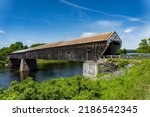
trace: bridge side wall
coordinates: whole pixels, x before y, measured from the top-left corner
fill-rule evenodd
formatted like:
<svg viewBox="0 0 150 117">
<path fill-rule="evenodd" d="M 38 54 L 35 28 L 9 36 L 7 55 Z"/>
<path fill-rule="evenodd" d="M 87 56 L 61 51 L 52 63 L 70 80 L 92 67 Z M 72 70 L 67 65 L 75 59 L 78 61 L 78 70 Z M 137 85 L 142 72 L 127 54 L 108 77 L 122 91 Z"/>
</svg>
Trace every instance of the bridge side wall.
<svg viewBox="0 0 150 117">
<path fill-rule="evenodd" d="M 101 54 L 104 50 L 107 45 L 107 42 L 95 42 L 91 43 L 83 44 L 74 45 L 59 47 L 52 48 L 46 49 L 44 49 L 33 51 L 21 53 L 11 54 L 10 53 L 9 58 L 26 59 L 40 59 L 55 60 L 59 60 L 76 61 L 83 62 L 87 60 L 91 60 L 95 61 L 98 60 Z"/>
</svg>

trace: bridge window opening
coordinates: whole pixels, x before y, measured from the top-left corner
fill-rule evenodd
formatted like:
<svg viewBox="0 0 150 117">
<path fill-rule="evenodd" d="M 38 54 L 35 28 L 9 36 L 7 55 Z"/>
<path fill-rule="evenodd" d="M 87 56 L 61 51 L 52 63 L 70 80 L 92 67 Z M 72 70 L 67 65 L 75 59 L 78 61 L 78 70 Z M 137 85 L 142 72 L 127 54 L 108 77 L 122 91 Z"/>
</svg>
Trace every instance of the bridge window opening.
<svg viewBox="0 0 150 117">
<path fill-rule="evenodd" d="M 68 51 L 67 54 L 70 54 L 70 51 Z"/>
<path fill-rule="evenodd" d="M 87 52 L 88 54 L 92 52 L 90 51 L 89 49 Z"/>
<path fill-rule="evenodd" d="M 87 49 L 86 54 L 86 58 L 87 60 L 91 60 L 92 55 L 91 54 L 91 49 Z"/>
<path fill-rule="evenodd" d="M 91 49 L 89 47 L 86 51 L 87 54 L 90 54 L 91 53 Z"/>
</svg>

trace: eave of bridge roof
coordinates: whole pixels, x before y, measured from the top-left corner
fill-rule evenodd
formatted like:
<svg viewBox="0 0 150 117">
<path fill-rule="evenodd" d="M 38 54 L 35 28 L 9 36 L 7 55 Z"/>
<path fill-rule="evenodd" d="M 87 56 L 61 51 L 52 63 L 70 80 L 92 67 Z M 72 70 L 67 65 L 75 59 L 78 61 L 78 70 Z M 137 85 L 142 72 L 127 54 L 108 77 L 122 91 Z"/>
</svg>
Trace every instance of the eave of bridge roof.
<svg viewBox="0 0 150 117">
<path fill-rule="evenodd" d="M 31 51 L 43 49 L 57 47 L 65 46 L 74 45 L 88 43 L 102 41 L 106 41 L 112 36 L 114 32 L 108 32 L 104 33 L 101 33 L 96 35 L 85 37 L 75 39 L 67 41 L 62 41 L 48 44 L 39 46 L 32 48 L 31 48 L 24 50 L 20 50 L 13 53 L 19 53 Z"/>
</svg>

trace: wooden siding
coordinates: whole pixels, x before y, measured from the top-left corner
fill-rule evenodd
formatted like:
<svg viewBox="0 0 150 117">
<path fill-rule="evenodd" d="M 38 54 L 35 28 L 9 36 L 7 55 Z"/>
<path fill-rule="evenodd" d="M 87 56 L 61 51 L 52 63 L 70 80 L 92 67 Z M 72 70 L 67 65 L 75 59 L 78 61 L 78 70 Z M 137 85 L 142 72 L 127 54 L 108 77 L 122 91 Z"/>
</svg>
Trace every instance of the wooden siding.
<svg viewBox="0 0 150 117">
<path fill-rule="evenodd" d="M 25 59 L 40 59 L 55 60 L 59 60 L 76 61 L 83 62 L 87 60 L 91 60 L 95 61 L 99 59 L 101 54 L 104 50 L 107 45 L 107 42 L 105 41 L 101 42 L 94 42 L 82 44 L 72 45 L 58 47 L 42 49 L 38 50 L 25 52 L 21 53 L 14 53 L 9 55 L 9 58 L 20 59 L 24 58 Z"/>
</svg>

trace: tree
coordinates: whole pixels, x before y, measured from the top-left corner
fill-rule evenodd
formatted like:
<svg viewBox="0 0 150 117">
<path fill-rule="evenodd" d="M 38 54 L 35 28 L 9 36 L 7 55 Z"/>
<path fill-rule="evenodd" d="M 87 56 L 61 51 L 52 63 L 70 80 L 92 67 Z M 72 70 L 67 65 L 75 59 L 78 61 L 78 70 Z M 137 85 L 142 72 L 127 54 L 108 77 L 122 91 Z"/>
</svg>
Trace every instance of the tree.
<svg viewBox="0 0 150 117">
<path fill-rule="evenodd" d="M 142 53 L 150 53 L 150 38 L 146 39 L 142 39 L 140 43 L 138 48 L 136 50 L 137 52 Z"/>
<path fill-rule="evenodd" d="M 35 43 L 37 44 L 33 44 L 30 46 L 31 48 L 36 47 L 41 45 L 45 45 L 45 43 Z"/>
<path fill-rule="evenodd" d="M 15 44 L 11 44 L 8 50 L 8 53 L 10 53 L 18 50 L 22 50 L 24 47 L 22 42 L 16 42 Z"/>
<path fill-rule="evenodd" d="M 22 48 L 24 49 L 28 49 L 28 46 L 26 45 Z"/>
<path fill-rule="evenodd" d="M 24 49 L 23 43 L 19 42 L 14 43 L 16 44 L 11 44 L 10 47 L 4 47 L 0 49 L 0 66 L 4 66 L 8 61 L 7 55 L 11 53 L 12 52 L 19 50 Z"/>
<path fill-rule="evenodd" d="M 124 48 L 125 49 L 120 49 L 118 50 L 118 54 L 127 54 L 127 50 Z"/>
<path fill-rule="evenodd" d="M 128 53 L 136 53 L 136 50 L 132 49 L 128 49 L 127 52 Z"/>
</svg>

